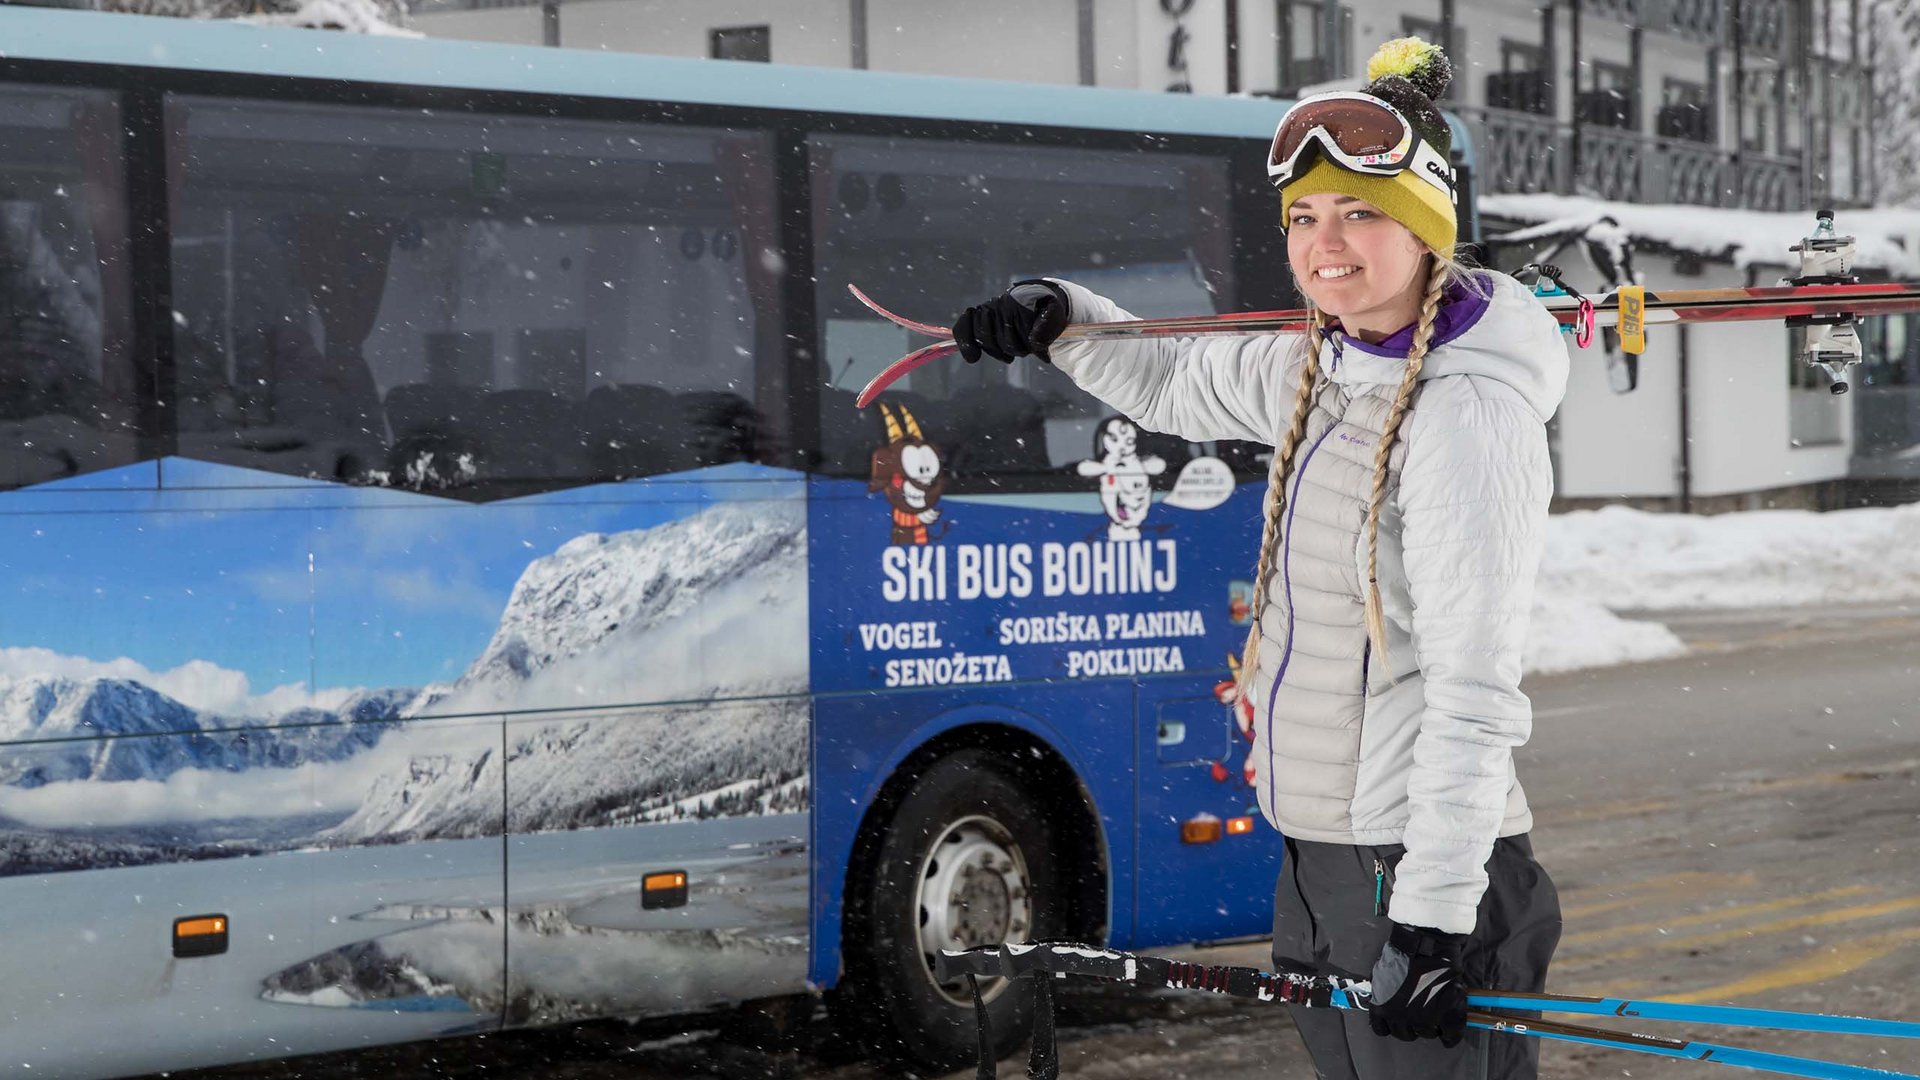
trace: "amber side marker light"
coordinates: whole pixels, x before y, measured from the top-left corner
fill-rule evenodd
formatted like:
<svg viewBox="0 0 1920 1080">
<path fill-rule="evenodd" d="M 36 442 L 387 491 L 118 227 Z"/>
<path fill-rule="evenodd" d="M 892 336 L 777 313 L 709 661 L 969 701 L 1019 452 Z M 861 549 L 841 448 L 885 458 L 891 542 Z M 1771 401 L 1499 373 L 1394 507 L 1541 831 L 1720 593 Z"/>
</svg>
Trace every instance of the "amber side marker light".
<svg viewBox="0 0 1920 1080">
<path fill-rule="evenodd" d="M 1209 816 L 1204 816 L 1181 823 L 1181 837 L 1183 842 L 1189 844 L 1199 844 L 1217 842 L 1223 834 L 1221 819 Z"/>
<path fill-rule="evenodd" d="M 643 879 L 642 908 L 648 910 L 677 907 L 686 904 L 688 897 L 688 877 L 686 872 L 677 870 L 649 874 Z"/>
<path fill-rule="evenodd" d="M 1252 816 L 1242 816 L 1229 819 L 1226 824 L 1227 835 L 1243 835 L 1253 832 L 1254 822 Z"/>
<path fill-rule="evenodd" d="M 227 951 L 229 942 L 229 920 L 223 914 L 190 916 L 176 919 L 173 924 L 173 955 L 177 958 L 197 957 L 222 954 Z"/>
</svg>

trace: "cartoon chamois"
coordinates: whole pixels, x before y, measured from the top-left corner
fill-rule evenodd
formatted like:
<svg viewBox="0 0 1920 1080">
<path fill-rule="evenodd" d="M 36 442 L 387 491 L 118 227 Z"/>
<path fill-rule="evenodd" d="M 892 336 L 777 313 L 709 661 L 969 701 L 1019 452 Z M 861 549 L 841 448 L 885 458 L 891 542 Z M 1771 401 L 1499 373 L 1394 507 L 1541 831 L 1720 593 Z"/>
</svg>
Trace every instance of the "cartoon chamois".
<svg viewBox="0 0 1920 1080">
<path fill-rule="evenodd" d="M 1109 520 L 1108 537 L 1110 541 L 1140 540 L 1140 529 L 1151 506 L 1150 478 L 1165 471 L 1166 461 L 1156 456 L 1141 457 L 1138 453 L 1139 428 L 1124 416 L 1113 416 L 1102 420 L 1094 432 L 1093 458 L 1079 462 L 1076 468 L 1081 476 L 1101 478 L 1100 499 Z"/>
<path fill-rule="evenodd" d="M 891 509 L 891 543 L 897 545 L 924 545 L 930 543 L 929 525 L 942 516 L 938 504 L 946 484 L 941 451 L 926 441 L 917 422 L 905 405 L 898 406 L 899 420 L 883 402 L 879 406 L 885 422 L 888 443 L 872 452 L 869 492 L 883 491 Z"/>
</svg>

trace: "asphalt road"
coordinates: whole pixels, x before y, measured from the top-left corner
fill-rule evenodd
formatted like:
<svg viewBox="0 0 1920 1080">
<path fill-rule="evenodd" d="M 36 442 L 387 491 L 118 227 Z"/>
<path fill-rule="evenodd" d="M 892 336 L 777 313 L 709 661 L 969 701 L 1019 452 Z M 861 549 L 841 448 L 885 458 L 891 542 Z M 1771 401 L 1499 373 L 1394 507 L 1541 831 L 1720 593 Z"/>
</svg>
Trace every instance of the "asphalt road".
<svg viewBox="0 0 1920 1080">
<path fill-rule="evenodd" d="M 1676 660 L 1531 680 L 1537 729 L 1518 766 L 1536 811 L 1535 849 L 1560 888 L 1567 923 L 1550 990 L 1920 1018 L 1920 610 L 1739 613 L 1665 618 L 1695 649 Z M 733 1033 L 681 1035 L 603 1024 L 173 1076 L 175 1080 L 253 1077 L 320 1079 L 376 1074 L 511 1080 L 658 1080 L 696 1076 L 877 1080 L 884 1072 L 844 1055 L 828 1031 L 797 1055 L 771 1055 L 748 1048 L 739 1033 L 750 1018 L 732 1020 Z M 1136 995 L 1078 986 L 1061 1000 L 1063 1076 L 1086 1080 L 1312 1080 L 1312 1069 L 1281 1010 L 1188 994 Z M 1680 1033 L 1642 1022 L 1644 1030 L 1920 1073 L 1920 1042 L 1701 1029 Z M 1564 1080 L 1703 1078 L 1727 1071 L 1711 1065 L 1549 1044 L 1541 1075 Z M 1267 964 L 1263 943 L 1185 952 L 1216 962 Z M 1009 1060 L 999 1076 L 1024 1077 L 1024 1061 Z"/>
</svg>

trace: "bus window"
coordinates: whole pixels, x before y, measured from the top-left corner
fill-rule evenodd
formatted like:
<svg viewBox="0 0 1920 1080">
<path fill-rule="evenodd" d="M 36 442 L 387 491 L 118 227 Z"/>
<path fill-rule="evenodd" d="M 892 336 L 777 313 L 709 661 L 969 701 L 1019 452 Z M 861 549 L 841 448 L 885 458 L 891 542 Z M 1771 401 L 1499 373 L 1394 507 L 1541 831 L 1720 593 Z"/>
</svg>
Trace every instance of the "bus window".
<svg viewBox="0 0 1920 1080">
<path fill-rule="evenodd" d="M 0 172 L 0 487 L 12 488 L 129 465 L 142 458 L 136 439 L 139 382 L 133 355 L 124 158 L 121 152 L 121 121 L 115 97 L 104 92 L 17 85 L 0 88 L 0 147 L 4 147 L 5 170 Z"/>
<path fill-rule="evenodd" d="M 290 474 L 479 497 L 681 471 L 768 456 L 780 434 L 767 428 L 758 370 L 779 368 L 778 262 L 762 254 L 775 246 L 767 138 L 757 132 L 516 116 L 178 97 L 170 101 L 184 150 L 173 250 L 181 453 L 205 460 Z"/>
<path fill-rule="evenodd" d="M 940 323 L 1020 279 L 1056 275 L 1086 285 L 1142 318 L 1226 310 L 1233 302 L 1227 158 L 1203 155 L 823 134 L 810 142 L 822 359 L 822 470 L 834 475 L 862 475 L 871 449 L 885 441 L 883 418 L 854 411 L 853 394 L 887 363 L 923 343 L 866 312 L 846 291 L 847 282 L 859 284 L 892 310 Z M 924 366 L 902 380 L 882 400 L 904 404 L 931 442 L 942 447 L 955 481 L 999 488 L 1080 488 L 1075 464 L 1097 453 L 1097 425 L 1111 411 L 1045 364 L 964 364 L 956 359 Z M 1168 462 L 1155 483 L 1169 483 L 1196 448 L 1173 436 L 1143 432 L 1140 449 Z"/>
</svg>

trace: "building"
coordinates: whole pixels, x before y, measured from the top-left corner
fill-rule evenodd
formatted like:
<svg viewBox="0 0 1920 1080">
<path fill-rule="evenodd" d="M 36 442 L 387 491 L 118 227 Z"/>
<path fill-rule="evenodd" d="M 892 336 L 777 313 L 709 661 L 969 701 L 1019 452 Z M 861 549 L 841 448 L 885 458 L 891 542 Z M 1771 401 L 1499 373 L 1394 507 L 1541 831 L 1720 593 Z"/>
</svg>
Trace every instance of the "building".
<svg viewBox="0 0 1920 1080">
<path fill-rule="evenodd" d="M 1485 156 L 1483 187 L 1489 192 L 1579 191 L 1622 201 L 1794 209 L 1818 202 L 1861 206 L 1871 201 L 1870 72 L 1862 61 L 1873 0 L 1358 0 L 1329 13 L 1321 0 L 976 0 L 963 5 L 887 0 L 415 0 L 413 24 L 430 35 L 667 54 L 1174 91 L 1292 96 L 1302 87 L 1355 77 L 1373 43 L 1407 32 L 1447 43 L 1459 70 L 1447 103 L 1475 126 Z"/>
</svg>

